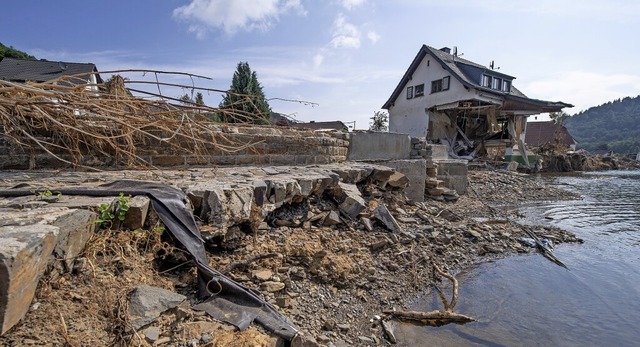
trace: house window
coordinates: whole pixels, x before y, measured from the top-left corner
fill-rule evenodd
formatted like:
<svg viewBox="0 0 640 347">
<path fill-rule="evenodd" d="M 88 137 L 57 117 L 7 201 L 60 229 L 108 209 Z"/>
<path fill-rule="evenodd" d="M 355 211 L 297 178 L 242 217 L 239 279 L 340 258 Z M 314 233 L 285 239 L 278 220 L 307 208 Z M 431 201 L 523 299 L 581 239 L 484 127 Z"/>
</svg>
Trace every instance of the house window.
<svg viewBox="0 0 640 347">
<path fill-rule="evenodd" d="M 432 93 L 434 93 L 442 91 L 442 80 L 440 79 L 438 80 L 432 81 L 431 92 Z"/>
<path fill-rule="evenodd" d="M 414 94 L 413 96 L 413 86 L 409 86 L 411 87 L 407 87 L 407 99 L 409 99 L 413 98 Z"/>
<path fill-rule="evenodd" d="M 424 94 L 424 84 L 419 84 L 421 85 L 416 85 L 414 89 L 415 93 L 415 97 L 423 96 Z"/>
<path fill-rule="evenodd" d="M 486 75 L 482 75 L 481 86 L 489 88 L 491 85 L 491 76 Z"/>
<path fill-rule="evenodd" d="M 509 81 L 504 80 L 502 84 L 502 91 L 505 92 L 509 93 L 510 91 L 510 85 Z"/>
<path fill-rule="evenodd" d="M 492 89 L 501 90 L 502 86 L 502 79 L 493 77 L 495 78 L 492 79 Z"/>
<path fill-rule="evenodd" d="M 434 93 L 444 91 L 449 89 L 450 85 L 450 76 L 447 76 L 441 79 L 432 81 L 431 92 L 432 93 Z"/>
</svg>

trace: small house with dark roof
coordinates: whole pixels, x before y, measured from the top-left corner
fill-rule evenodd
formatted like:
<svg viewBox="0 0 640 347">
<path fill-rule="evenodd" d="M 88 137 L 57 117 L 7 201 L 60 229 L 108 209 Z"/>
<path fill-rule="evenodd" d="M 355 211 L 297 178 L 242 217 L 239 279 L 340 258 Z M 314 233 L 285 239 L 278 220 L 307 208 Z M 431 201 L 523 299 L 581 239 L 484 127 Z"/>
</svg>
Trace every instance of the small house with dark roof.
<svg viewBox="0 0 640 347">
<path fill-rule="evenodd" d="M 382 108 L 389 111 L 389 131 L 408 134 L 414 137 L 425 137 L 428 141 L 448 144 L 450 157 L 469 159 L 476 155 L 485 154 L 491 157 L 505 157 L 506 161 L 517 160 L 529 167 L 529 157 L 527 153 L 524 138 L 527 117 L 535 114 L 560 111 L 564 108 L 574 106 L 567 103 L 541 100 L 528 97 L 513 85 L 515 77 L 496 71 L 493 66 L 489 67 L 461 58 L 454 47 L 453 53 L 449 48 L 436 49 L 427 45 L 423 45 L 387 101 Z"/>
<path fill-rule="evenodd" d="M 10 58 L 6 57 L 0 61 L 0 79 L 13 82 L 24 83 L 28 81 L 39 82 L 46 82 L 68 76 L 73 76 L 67 80 L 74 85 L 88 84 L 90 89 L 97 89 L 97 84 L 103 82 L 95 65 L 91 63 L 79 63 L 61 62 L 42 60 L 29 60 Z"/>
<path fill-rule="evenodd" d="M 567 128 L 560 123 L 555 123 L 551 120 L 546 122 L 528 122 L 527 124 L 525 136 L 525 142 L 528 146 L 537 147 L 547 144 L 558 144 L 563 145 L 575 150 L 577 142 L 575 140 L 570 134 Z"/>
<path fill-rule="evenodd" d="M 290 123 L 289 126 L 296 128 L 315 130 L 336 130 L 341 131 L 348 132 L 348 127 L 341 121 L 326 121 L 320 122 L 312 121 L 308 123 Z"/>
</svg>

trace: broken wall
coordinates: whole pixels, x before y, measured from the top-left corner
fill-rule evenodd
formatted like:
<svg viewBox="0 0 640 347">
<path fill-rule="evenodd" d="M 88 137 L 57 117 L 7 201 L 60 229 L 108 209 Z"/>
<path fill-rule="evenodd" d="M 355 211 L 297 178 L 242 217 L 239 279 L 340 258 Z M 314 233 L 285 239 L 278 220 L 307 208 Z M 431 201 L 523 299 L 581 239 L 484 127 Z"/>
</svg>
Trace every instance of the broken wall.
<svg viewBox="0 0 640 347">
<path fill-rule="evenodd" d="M 335 132 L 317 132 L 305 130 L 263 126 L 240 126 L 218 125 L 211 128 L 210 135 L 213 143 L 201 149 L 201 154 L 196 154 L 186 139 L 181 147 L 149 137 L 137 146 L 136 154 L 151 166 L 160 167 L 205 166 L 284 165 L 301 165 L 334 163 L 346 161 L 349 142 L 347 133 Z M 0 135 L 0 170 L 17 170 L 51 168 L 67 168 L 78 165 L 110 169 L 123 169 L 129 167 L 128 163 L 119 157 L 119 152 L 109 156 L 101 155 L 89 150 L 78 159 L 77 153 L 72 154 L 64 147 L 58 148 L 49 153 L 39 147 L 33 146 L 27 148 L 18 146 L 14 140 Z M 68 162 L 68 164 L 55 158 L 51 153 Z M 54 142 L 55 135 L 51 135 L 50 141 Z"/>
</svg>

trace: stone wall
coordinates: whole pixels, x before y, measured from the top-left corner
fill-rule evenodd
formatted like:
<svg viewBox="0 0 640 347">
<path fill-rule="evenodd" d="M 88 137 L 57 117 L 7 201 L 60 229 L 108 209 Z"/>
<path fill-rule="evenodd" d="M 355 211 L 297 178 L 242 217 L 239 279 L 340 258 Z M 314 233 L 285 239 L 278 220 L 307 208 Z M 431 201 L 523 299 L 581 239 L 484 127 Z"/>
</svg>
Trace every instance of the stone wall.
<svg viewBox="0 0 640 347">
<path fill-rule="evenodd" d="M 349 160 L 358 161 L 402 160 L 410 159 L 410 154 L 411 138 L 406 134 L 382 132 L 354 132 L 349 134 L 350 138 L 348 157 Z"/>
<path fill-rule="evenodd" d="M 279 165 L 301 165 L 334 163 L 346 161 L 349 143 L 348 134 L 339 132 L 316 132 L 309 130 L 262 126 L 242 126 L 214 125 L 206 135 L 216 144 L 201 145 L 197 148 L 188 140 L 182 140 L 172 144 L 149 137 L 140 139 L 136 146 L 136 154 L 151 166 L 162 167 L 212 166 Z M 51 168 L 70 168 L 75 165 L 62 162 L 38 146 L 22 147 L 17 145 L 15 141 L 0 135 L 0 170 L 17 170 Z M 85 166 L 112 169 L 121 169 L 130 167 L 119 153 L 99 154 L 89 149 L 79 158 L 70 154 L 65 147 L 50 149 L 52 153 L 69 162 Z M 55 134 L 44 135 L 40 140 L 55 143 Z M 163 138 L 172 134 L 156 134 Z"/>
</svg>

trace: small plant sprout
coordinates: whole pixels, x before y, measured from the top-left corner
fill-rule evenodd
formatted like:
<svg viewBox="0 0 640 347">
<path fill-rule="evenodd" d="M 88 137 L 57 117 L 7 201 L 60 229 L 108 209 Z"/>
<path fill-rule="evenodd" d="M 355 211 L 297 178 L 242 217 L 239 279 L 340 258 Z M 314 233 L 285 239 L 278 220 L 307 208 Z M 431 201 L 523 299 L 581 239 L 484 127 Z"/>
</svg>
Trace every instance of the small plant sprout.
<svg viewBox="0 0 640 347">
<path fill-rule="evenodd" d="M 130 208 L 130 196 L 126 196 L 121 192 L 114 204 L 101 204 L 97 210 L 98 216 L 95 222 L 96 223 L 103 227 L 107 227 L 112 225 L 114 220 L 116 219 L 121 222 L 125 220 L 126 214 Z"/>
</svg>

